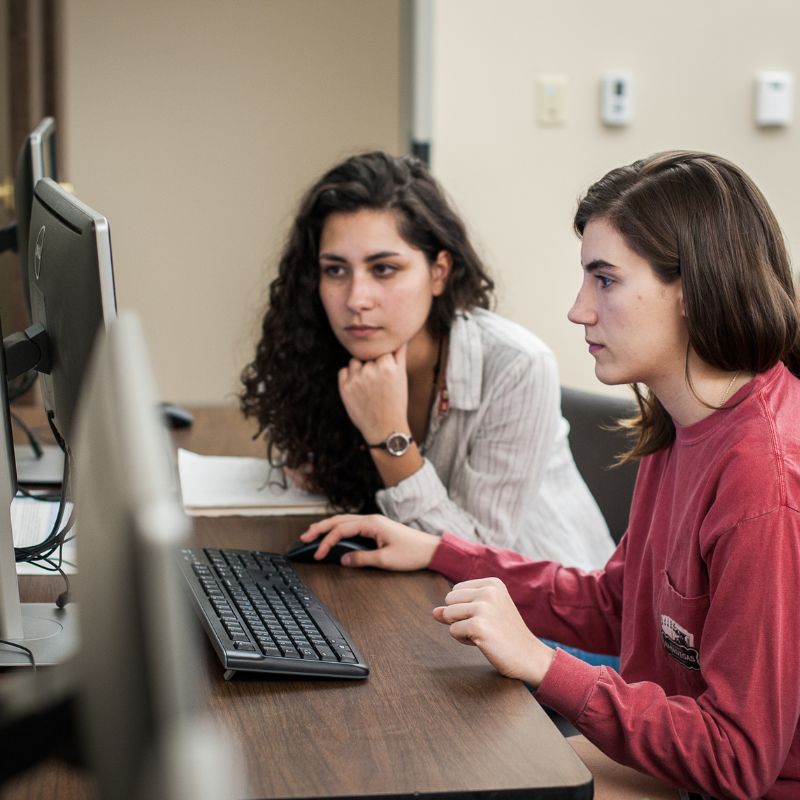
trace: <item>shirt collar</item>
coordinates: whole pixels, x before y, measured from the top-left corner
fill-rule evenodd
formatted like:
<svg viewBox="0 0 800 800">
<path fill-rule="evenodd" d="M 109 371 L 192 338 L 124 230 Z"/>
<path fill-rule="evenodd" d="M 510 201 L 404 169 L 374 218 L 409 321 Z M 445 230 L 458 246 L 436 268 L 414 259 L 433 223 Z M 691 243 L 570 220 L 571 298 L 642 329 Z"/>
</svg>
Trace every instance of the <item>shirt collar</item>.
<svg viewBox="0 0 800 800">
<path fill-rule="evenodd" d="M 757 374 L 728 399 L 722 408 L 715 411 L 703 419 L 687 426 L 681 425 L 674 420 L 677 441 L 687 444 L 691 444 L 704 438 L 722 425 L 736 424 L 740 414 L 748 414 L 753 413 L 749 409 L 751 398 L 757 398 L 763 390 L 789 371 L 785 364 L 778 362 L 766 371 Z"/>
</svg>

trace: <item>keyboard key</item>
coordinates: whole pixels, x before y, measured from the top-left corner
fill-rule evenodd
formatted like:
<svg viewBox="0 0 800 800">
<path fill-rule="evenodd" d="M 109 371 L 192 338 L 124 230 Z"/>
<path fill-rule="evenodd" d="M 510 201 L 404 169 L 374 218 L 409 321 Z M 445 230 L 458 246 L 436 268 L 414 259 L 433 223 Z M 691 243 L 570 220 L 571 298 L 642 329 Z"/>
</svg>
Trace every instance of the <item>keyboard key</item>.
<svg viewBox="0 0 800 800">
<path fill-rule="evenodd" d="M 284 657 L 289 658 L 299 658 L 299 654 L 297 650 L 293 646 L 287 645 L 283 645 L 279 643 L 279 647 Z"/>
</svg>

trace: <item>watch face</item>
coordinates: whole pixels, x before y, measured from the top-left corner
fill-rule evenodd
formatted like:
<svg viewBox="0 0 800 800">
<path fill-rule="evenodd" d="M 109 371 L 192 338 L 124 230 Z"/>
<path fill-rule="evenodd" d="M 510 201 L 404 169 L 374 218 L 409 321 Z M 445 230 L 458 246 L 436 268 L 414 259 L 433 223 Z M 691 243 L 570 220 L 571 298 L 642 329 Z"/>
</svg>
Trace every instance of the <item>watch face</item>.
<svg viewBox="0 0 800 800">
<path fill-rule="evenodd" d="M 401 433 L 394 433 L 386 440 L 386 448 L 389 453 L 396 456 L 403 455 L 409 447 L 411 442 L 411 437 Z"/>
</svg>

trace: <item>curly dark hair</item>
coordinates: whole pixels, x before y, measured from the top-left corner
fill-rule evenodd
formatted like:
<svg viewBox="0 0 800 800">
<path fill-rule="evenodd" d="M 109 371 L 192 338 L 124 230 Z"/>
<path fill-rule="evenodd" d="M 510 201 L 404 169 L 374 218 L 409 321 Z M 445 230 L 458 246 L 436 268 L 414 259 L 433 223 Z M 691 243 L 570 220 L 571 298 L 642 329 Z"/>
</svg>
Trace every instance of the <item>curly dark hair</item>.
<svg viewBox="0 0 800 800">
<path fill-rule="evenodd" d="M 349 417 L 338 393 L 337 371 L 348 363 L 350 355 L 334 336 L 319 296 L 319 243 L 325 219 L 334 212 L 354 213 L 362 209 L 391 211 L 396 215 L 400 235 L 412 246 L 422 251 L 431 265 L 442 250 L 451 253 L 452 267 L 443 295 L 434 298 L 426 326 L 437 339 L 447 334 L 458 310 L 490 306 L 494 284 L 470 242 L 464 225 L 422 161 L 410 156 L 395 157 L 379 151 L 352 156 L 323 175 L 304 195 L 279 261 L 278 274 L 269 287 L 269 299 L 254 360 L 243 370 L 240 403 L 244 416 L 256 418 L 267 445 L 267 457 L 272 465 L 297 468 L 308 462 L 313 466 L 307 488 L 324 494 L 335 509 L 368 511 L 374 507 L 374 495 L 383 485 L 360 433 Z"/>
</svg>

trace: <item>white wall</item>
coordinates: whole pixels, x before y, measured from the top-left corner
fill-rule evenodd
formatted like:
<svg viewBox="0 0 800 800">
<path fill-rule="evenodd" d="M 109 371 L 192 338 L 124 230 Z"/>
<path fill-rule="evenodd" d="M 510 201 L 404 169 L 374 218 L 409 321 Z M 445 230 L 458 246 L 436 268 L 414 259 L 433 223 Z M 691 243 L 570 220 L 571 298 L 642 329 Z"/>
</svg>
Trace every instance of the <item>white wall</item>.
<svg viewBox="0 0 800 800">
<path fill-rule="evenodd" d="M 607 170 L 662 149 L 689 148 L 719 152 L 743 166 L 762 188 L 779 217 L 795 254 L 800 253 L 800 193 L 796 190 L 800 168 L 799 120 L 787 130 L 759 130 L 752 121 L 754 75 L 761 69 L 788 69 L 800 80 L 800 6 L 790 0 L 675 0 L 665 3 L 617 0 L 595 3 L 582 0 L 435 0 L 434 132 L 433 167 L 466 218 L 500 285 L 499 311 L 532 329 L 555 349 L 564 384 L 599 389 L 581 332 L 565 319 L 580 281 L 579 245 L 570 227 L 578 196 Z M 636 79 L 637 101 L 635 124 L 626 129 L 605 129 L 599 121 L 599 77 L 605 70 L 630 69 Z M 536 124 L 534 101 L 535 77 L 545 73 L 564 74 L 569 82 L 566 126 L 547 129 Z"/>
<path fill-rule="evenodd" d="M 277 253 L 301 191 L 327 167 L 354 151 L 377 146 L 397 152 L 401 146 L 403 76 L 400 55 L 403 32 L 401 0 L 139 0 L 63 0 L 63 112 L 59 131 L 64 147 L 63 173 L 81 198 L 110 218 L 119 307 L 140 311 L 163 396 L 181 402 L 216 403 L 234 399 L 240 370 L 253 353 L 257 325 Z"/>
</svg>

